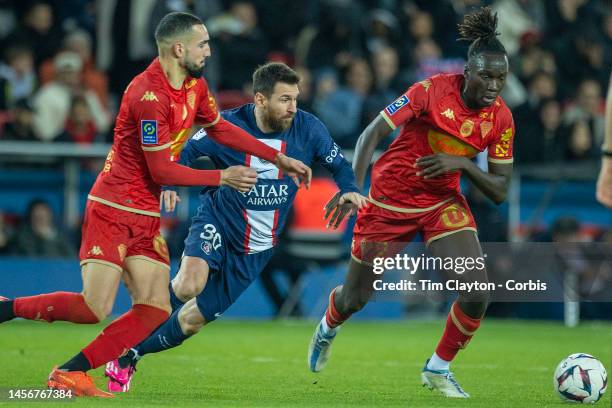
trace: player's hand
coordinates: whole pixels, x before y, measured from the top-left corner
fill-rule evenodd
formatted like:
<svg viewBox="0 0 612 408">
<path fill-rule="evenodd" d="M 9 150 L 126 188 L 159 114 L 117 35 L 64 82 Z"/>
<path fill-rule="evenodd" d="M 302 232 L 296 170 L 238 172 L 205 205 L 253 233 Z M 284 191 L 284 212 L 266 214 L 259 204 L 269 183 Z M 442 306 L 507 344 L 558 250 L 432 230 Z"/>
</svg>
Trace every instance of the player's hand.
<svg viewBox="0 0 612 408">
<path fill-rule="evenodd" d="M 604 157 L 602 160 L 602 165 L 597 182 L 596 193 L 596 197 L 599 202 L 607 207 L 612 209 L 612 158 Z"/>
<path fill-rule="evenodd" d="M 355 192 L 350 192 L 342 194 L 338 191 L 324 207 L 325 212 L 324 219 L 328 219 L 327 228 L 331 227 L 336 230 L 346 216 L 356 214 L 358 209 L 363 208 L 368 202 L 367 198 L 360 194 Z"/>
<path fill-rule="evenodd" d="M 414 166 L 420 169 L 415 175 L 421 176 L 427 179 L 439 176 L 448 173 L 458 171 L 465 169 L 468 158 L 446 154 L 440 153 L 418 158 Z"/>
<path fill-rule="evenodd" d="M 247 192 L 257 183 L 257 173 L 255 169 L 243 166 L 231 166 L 221 171 L 221 185 L 226 185 L 242 192 Z"/>
<path fill-rule="evenodd" d="M 176 206 L 181 200 L 177 192 L 173 190 L 165 190 L 161 192 L 160 201 L 160 210 L 164 210 L 164 206 L 166 212 L 172 212 L 175 210 Z"/>
<path fill-rule="evenodd" d="M 302 162 L 293 158 L 289 157 L 282 153 L 278 153 L 276 157 L 275 164 L 278 168 L 284 172 L 292 178 L 298 187 L 303 180 L 307 189 L 309 188 L 312 176 L 312 170 Z"/>
</svg>

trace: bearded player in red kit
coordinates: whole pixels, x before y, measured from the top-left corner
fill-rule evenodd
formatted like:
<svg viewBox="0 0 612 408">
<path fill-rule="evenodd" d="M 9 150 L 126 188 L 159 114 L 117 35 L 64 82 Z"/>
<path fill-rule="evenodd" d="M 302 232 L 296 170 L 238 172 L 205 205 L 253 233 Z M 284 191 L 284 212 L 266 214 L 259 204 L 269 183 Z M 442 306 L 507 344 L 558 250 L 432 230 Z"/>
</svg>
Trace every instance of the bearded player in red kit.
<svg viewBox="0 0 612 408">
<path fill-rule="evenodd" d="M 116 123 L 114 141 L 103 168 L 89 194 L 84 219 L 82 245 L 79 253 L 83 283 L 83 293 L 59 292 L 0 301 L 0 323 L 16 317 L 51 322 L 58 320 L 89 324 L 96 323 L 106 318 L 112 309 L 120 280 L 124 281 L 132 298 L 132 308 L 105 328 L 97 338 L 66 363 L 53 369 L 48 380 L 48 388 L 67 390 L 78 396 L 113 397 L 110 393 L 98 390 L 86 372 L 118 357 L 143 340 L 169 316 L 169 258 L 166 244 L 160 233 L 160 185 L 227 185 L 246 193 L 258 180 L 255 170 L 242 166 L 234 166 L 221 171 L 203 171 L 189 168 L 175 163 L 194 124 L 207 128 L 208 136 L 217 142 L 273 163 L 297 182 L 302 178 L 309 185 L 311 170 L 301 162 L 290 158 L 261 142 L 222 118 L 202 76 L 205 60 L 210 54 L 208 31 L 200 19 L 187 13 L 170 13 L 161 20 L 155 32 L 159 55 L 144 72 L 134 78 L 124 93 Z"/>
<path fill-rule="evenodd" d="M 511 112 L 499 95 L 504 85 L 508 71 L 508 61 L 505 49 L 496 37 L 497 16 L 487 7 L 465 17 L 459 29 L 461 39 L 471 41 L 464 74 L 440 74 L 415 84 L 385 109 L 364 131 L 357 142 L 354 168 L 358 187 L 362 187 L 375 147 L 397 127 L 402 127 L 399 136 L 373 166 L 369 205 L 359 210 L 353 236 L 352 257 L 344 284 L 331 291 L 328 308 L 314 334 L 308 352 L 309 368 L 315 372 L 322 371 L 330 356 L 331 346 L 341 324 L 365 306 L 373 292 L 373 282 L 381 276 L 373 273 L 373 259 L 382 256 L 392 257 L 420 231 L 433 257 L 482 259 L 482 250 L 476 234 L 476 225 L 467 203 L 460 191 L 460 175 L 464 175 L 497 205 L 505 200 L 512 170 L 512 150 L 514 127 Z M 451 308 L 443 335 L 431 358 L 427 360 L 421 374 L 422 383 L 448 397 L 465 398 L 470 397 L 456 381 L 448 366 L 459 350 L 465 348 L 479 327 L 486 310 L 489 294 L 485 291 L 459 291 L 457 299 Z M 449 277 L 465 282 L 487 282 L 486 270 L 475 268 L 463 274 L 450 272 Z M 336 196 L 327 206 L 331 223 L 337 223 L 347 212 Z M 488 172 L 481 170 L 470 159 L 488 148 Z"/>
</svg>

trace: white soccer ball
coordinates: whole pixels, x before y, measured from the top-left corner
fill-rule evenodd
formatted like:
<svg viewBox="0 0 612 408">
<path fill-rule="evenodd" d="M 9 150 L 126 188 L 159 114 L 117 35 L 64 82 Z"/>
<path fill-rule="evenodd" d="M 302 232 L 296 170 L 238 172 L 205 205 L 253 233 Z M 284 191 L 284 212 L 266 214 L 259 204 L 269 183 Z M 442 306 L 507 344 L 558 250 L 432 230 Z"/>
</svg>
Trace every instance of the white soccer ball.
<svg viewBox="0 0 612 408">
<path fill-rule="evenodd" d="M 595 403 L 602 397 L 606 390 L 607 386 L 607 373 L 602 363 L 591 355 L 584 353 L 577 353 L 569 356 L 560 362 L 555 371 L 553 381 L 554 387 L 560 398 L 568 402 L 585 403 Z"/>
</svg>

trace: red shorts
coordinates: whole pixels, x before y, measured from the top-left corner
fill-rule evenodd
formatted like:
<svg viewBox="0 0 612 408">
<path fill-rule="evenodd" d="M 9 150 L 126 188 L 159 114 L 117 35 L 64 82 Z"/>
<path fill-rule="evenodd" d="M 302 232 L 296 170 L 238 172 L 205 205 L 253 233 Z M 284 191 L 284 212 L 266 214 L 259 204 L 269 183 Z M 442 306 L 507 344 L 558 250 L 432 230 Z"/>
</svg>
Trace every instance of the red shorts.
<svg viewBox="0 0 612 408">
<path fill-rule="evenodd" d="M 82 235 L 82 241 L 79 254 L 80 265 L 90 262 L 104 263 L 123 269 L 125 259 L 131 257 L 138 257 L 162 264 L 169 267 L 169 256 L 166 243 L 160 232 L 160 218 L 131 212 L 112 207 L 89 199 L 86 206 Z"/>
<path fill-rule="evenodd" d="M 370 203 L 358 212 L 357 221 L 354 229 L 351 253 L 356 260 L 371 264 L 374 257 L 394 256 L 413 240 L 418 231 L 422 233 L 424 242 L 428 245 L 433 241 L 459 231 L 466 230 L 477 231 L 473 216 L 464 197 L 459 196 L 432 209 L 425 209 L 405 210 L 411 212 L 400 212 L 384 208 L 374 204 Z"/>
</svg>

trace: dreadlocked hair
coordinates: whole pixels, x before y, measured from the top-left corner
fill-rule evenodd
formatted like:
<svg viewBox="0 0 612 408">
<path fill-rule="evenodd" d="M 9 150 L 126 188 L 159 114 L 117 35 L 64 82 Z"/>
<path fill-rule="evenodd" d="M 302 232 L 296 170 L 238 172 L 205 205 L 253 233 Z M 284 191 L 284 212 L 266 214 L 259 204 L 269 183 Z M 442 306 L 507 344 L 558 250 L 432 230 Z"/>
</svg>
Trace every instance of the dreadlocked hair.
<svg viewBox="0 0 612 408">
<path fill-rule="evenodd" d="M 506 54 L 505 48 L 497 38 L 499 34 L 496 30 L 497 29 L 498 19 L 497 13 L 493 13 L 490 7 L 482 7 L 480 10 L 471 14 L 464 16 L 463 23 L 458 24 L 458 28 L 460 36 L 458 41 L 471 41 L 468 51 L 468 59 L 476 55 L 484 52 L 501 53 Z"/>
</svg>

